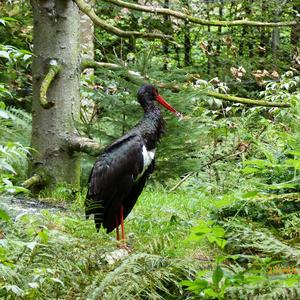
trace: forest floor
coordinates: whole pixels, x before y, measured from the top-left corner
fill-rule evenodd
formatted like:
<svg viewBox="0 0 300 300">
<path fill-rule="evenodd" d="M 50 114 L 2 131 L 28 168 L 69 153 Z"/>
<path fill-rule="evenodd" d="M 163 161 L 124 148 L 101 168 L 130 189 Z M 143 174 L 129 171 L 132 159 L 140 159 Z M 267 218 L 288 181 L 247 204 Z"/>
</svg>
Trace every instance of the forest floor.
<svg viewBox="0 0 300 300">
<path fill-rule="evenodd" d="M 193 299 L 192 294 L 184 289 L 180 282 L 187 279 L 192 285 L 189 289 L 196 291 L 197 298 L 209 299 L 212 294 L 214 299 L 249 299 L 256 294 L 263 294 L 271 299 L 285 293 L 290 297 L 281 299 L 299 299 L 299 274 L 286 273 L 270 274 L 271 266 L 277 264 L 297 267 L 300 255 L 296 233 L 298 227 L 293 225 L 300 219 L 295 212 L 299 211 L 299 197 L 296 193 L 287 198 L 252 200 L 250 193 L 242 198 L 232 196 L 220 197 L 212 197 L 190 190 L 169 193 L 163 189 L 152 191 L 149 187 L 141 196 L 133 211 L 125 221 L 128 248 L 124 249 L 120 243 L 116 241 L 115 231 L 108 235 L 102 230 L 97 234 L 92 220 L 84 220 L 83 197 L 79 194 L 74 202 L 51 204 L 51 199 L 44 199 L 40 202 L 33 199 L 17 198 L 2 198 L 1 203 L 8 211 L 11 219 L 0 227 L 0 281 L 3 285 L 0 290 L 0 299 Z M 201 280 L 192 281 L 199 270 L 198 276 Z M 285 201 L 288 206 L 281 206 Z"/>
</svg>

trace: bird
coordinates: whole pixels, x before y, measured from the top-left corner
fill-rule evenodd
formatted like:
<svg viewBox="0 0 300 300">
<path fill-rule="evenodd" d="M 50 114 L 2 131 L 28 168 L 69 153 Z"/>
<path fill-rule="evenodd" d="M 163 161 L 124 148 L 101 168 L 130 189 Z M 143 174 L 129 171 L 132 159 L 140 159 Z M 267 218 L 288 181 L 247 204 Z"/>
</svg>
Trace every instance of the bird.
<svg viewBox="0 0 300 300">
<path fill-rule="evenodd" d="M 161 96 L 153 85 L 149 84 L 144 84 L 139 89 L 137 95 L 137 99 L 144 111 L 144 116 L 130 131 L 105 148 L 101 155 L 98 157 L 91 171 L 88 182 L 88 190 L 85 202 L 85 208 L 86 218 L 88 219 L 90 215 L 94 215 L 95 228 L 98 232 L 102 224 L 108 234 L 116 228 L 116 237 L 118 241 L 120 240 L 119 227 L 121 224 L 121 239 L 125 241 L 124 219 L 126 218 L 133 208 L 144 187 L 149 176 L 154 171 L 156 147 L 164 131 L 165 126 L 165 122 L 157 102 L 180 118 L 183 116 L 177 111 Z"/>
</svg>

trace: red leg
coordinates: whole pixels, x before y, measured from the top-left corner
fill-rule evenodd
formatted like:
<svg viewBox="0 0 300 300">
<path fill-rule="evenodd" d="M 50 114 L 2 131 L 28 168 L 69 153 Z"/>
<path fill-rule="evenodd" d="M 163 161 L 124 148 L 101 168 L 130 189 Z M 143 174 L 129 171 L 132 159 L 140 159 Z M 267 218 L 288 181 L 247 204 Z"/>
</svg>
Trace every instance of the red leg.
<svg viewBox="0 0 300 300">
<path fill-rule="evenodd" d="M 122 240 L 125 240 L 125 236 L 124 225 L 124 210 L 123 206 L 121 206 L 120 211 L 121 228 L 122 238 Z"/>
<path fill-rule="evenodd" d="M 118 242 L 120 239 L 119 228 L 119 224 L 118 215 L 116 215 L 116 235 Z"/>
</svg>

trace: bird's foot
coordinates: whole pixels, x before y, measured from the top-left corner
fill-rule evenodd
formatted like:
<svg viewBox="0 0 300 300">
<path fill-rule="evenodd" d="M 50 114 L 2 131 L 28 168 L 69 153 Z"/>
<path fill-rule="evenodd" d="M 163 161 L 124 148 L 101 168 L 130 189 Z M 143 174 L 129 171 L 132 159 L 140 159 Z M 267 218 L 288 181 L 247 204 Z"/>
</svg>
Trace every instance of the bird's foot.
<svg viewBox="0 0 300 300">
<path fill-rule="evenodd" d="M 118 241 L 117 247 L 120 249 L 123 249 L 130 253 L 133 250 L 130 246 L 126 241 L 127 240 L 122 240 Z"/>
</svg>

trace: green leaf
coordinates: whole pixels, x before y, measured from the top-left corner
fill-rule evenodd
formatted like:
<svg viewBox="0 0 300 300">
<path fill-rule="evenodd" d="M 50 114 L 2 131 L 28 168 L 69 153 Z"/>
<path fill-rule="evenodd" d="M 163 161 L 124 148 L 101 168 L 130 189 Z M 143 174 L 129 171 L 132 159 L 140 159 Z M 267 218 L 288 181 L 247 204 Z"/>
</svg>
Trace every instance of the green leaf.
<svg viewBox="0 0 300 300">
<path fill-rule="evenodd" d="M 250 191 L 245 193 L 241 196 L 244 198 L 254 198 L 258 193 L 258 191 Z"/>
<path fill-rule="evenodd" d="M 48 242 L 49 238 L 49 236 L 47 232 L 43 230 L 39 232 L 38 235 L 42 243 L 46 244 Z"/>
<path fill-rule="evenodd" d="M 300 170 L 300 160 L 293 159 L 289 159 L 284 162 L 287 164 L 285 165 L 290 166 L 296 169 L 296 170 Z"/>
<path fill-rule="evenodd" d="M 299 275 L 294 275 L 288 278 L 283 280 L 283 281 L 286 285 L 290 287 L 294 286 L 298 286 L 299 284 Z"/>
<path fill-rule="evenodd" d="M 10 219 L 10 217 L 6 211 L 0 208 L 0 219 L 4 220 L 5 221 L 9 221 Z"/>
<path fill-rule="evenodd" d="M 221 227 L 213 227 L 212 230 L 212 234 L 217 237 L 223 237 L 225 234 L 225 230 Z"/>
<path fill-rule="evenodd" d="M 214 285 L 218 287 L 221 280 L 222 280 L 224 273 L 220 266 L 217 266 L 213 273 L 212 278 L 212 282 L 213 280 Z"/>
<path fill-rule="evenodd" d="M 206 295 L 211 298 L 216 299 L 220 299 L 219 296 L 220 295 L 211 288 L 208 289 L 204 290 L 205 294 Z"/>
<path fill-rule="evenodd" d="M 295 156 L 300 156 L 300 151 L 292 150 L 290 151 L 285 152 L 288 154 L 297 155 Z"/>
<path fill-rule="evenodd" d="M 218 246 L 222 249 L 224 249 L 225 245 L 226 247 L 227 241 L 223 239 L 217 238 L 215 241 Z"/>
</svg>

